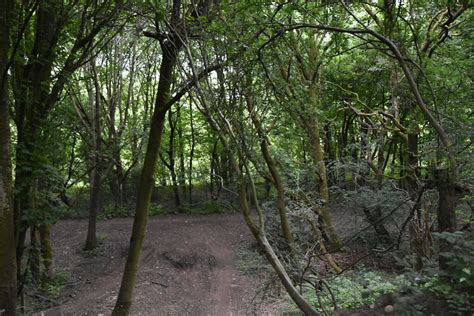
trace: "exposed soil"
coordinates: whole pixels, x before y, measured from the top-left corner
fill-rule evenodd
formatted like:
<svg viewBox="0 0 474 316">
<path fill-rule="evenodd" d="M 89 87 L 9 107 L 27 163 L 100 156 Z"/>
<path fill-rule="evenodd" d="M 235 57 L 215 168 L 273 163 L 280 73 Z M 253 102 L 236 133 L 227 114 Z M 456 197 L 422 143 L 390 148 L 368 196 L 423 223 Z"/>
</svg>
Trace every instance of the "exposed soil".
<svg viewBox="0 0 474 316">
<path fill-rule="evenodd" d="M 243 274 L 238 270 L 237 251 L 241 245 L 253 243 L 253 239 L 240 214 L 234 213 L 208 215 L 175 215 L 149 218 L 147 233 L 141 258 L 141 263 L 136 283 L 132 314 L 213 315 L 238 315 L 252 313 L 264 314 L 270 312 L 270 305 L 256 305 L 253 300 L 262 284 L 261 276 Z M 87 315 L 110 314 L 115 303 L 127 252 L 127 248 L 133 218 L 102 221 L 98 223 L 98 234 L 104 239 L 100 248 L 92 253 L 86 253 L 81 250 L 86 236 L 87 220 L 65 220 L 56 225 L 53 230 L 52 240 L 55 253 L 55 271 L 64 271 L 70 274 L 70 281 L 61 291 L 61 295 L 57 300 L 58 306 L 48 309 L 46 314 L 79 315 Z"/>
<path fill-rule="evenodd" d="M 278 281 L 264 274 L 243 274 L 239 268 L 238 253 L 242 247 L 255 249 L 255 242 L 240 213 L 224 213 L 209 215 L 171 215 L 151 217 L 148 222 L 147 232 L 135 288 L 132 315 L 209 315 L 280 314 L 287 304 L 281 297 L 275 299 L 265 295 L 270 287 L 278 295 L 282 292 Z M 39 294 L 33 294 L 35 304 L 42 301 L 44 305 L 33 310 L 44 311 L 46 315 L 109 315 L 114 307 L 126 257 L 133 217 L 100 221 L 97 230 L 101 245 L 93 252 L 82 252 L 87 230 L 87 220 L 64 220 L 54 226 L 52 236 L 55 258 L 54 264 L 56 272 L 66 272 L 70 275 L 67 284 L 61 288 L 60 296 L 53 300 Z M 345 241 L 363 228 L 367 228 L 362 235 L 352 241 L 345 252 L 333 255 L 342 268 L 350 267 L 361 259 L 366 264 L 386 269 L 383 257 L 374 258 L 367 247 L 364 235 L 374 233 L 361 212 L 354 208 L 336 207 L 332 211 L 336 227 L 345 229 L 338 231 Z M 382 304 L 379 309 L 363 308 L 344 312 L 340 315 L 375 315 L 384 313 Z M 321 270 L 331 270 L 321 261 Z"/>
</svg>

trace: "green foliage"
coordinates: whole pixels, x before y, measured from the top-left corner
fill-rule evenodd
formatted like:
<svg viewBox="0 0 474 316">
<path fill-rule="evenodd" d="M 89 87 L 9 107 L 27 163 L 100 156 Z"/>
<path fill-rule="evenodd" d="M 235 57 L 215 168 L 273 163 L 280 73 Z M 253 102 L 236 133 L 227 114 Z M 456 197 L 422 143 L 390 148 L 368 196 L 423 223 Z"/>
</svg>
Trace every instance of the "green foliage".
<svg viewBox="0 0 474 316">
<path fill-rule="evenodd" d="M 60 271 L 55 273 L 53 277 L 49 279 L 41 285 L 41 290 L 47 293 L 50 297 L 55 298 L 59 297 L 62 287 L 70 280 L 71 276 L 68 272 L 62 271 Z"/>
<path fill-rule="evenodd" d="M 209 20 L 188 18 L 194 7 L 183 3 L 182 24 L 177 28 L 194 40 L 184 55 L 179 53 L 177 63 L 183 66 L 174 73 L 170 98 L 188 84 L 190 68 L 200 73 L 205 66 L 222 65 L 200 88 L 186 93 L 174 107 L 161 141 L 164 157 L 173 168 L 157 163 L 156 184 L 166 189 L 170 187 L 170 169 L 177 173 L 180 190 L 185 191 L 188 184 L 205 186 L 212 176 L 214 191 L 221 177 L 223 185 L 231 188 L 236 177 L 229 166 L 229 156 L 234 154 L 239 162 L 249 161 L 250 173 L 261 178 L 269 176 L 260 148 L 261 141 L 266 139 L 284 182 L 290 222 L 298 248 L 315 245 L 316 234 L 309 221 L 318 223 L 313 210 L 325 203 L 317 192 L 322 175 L 315 164 L 314 147 L 319 142 L 323 149 L 329 184 L 341 188 L 339 195 L 331 194 L 331 203 L 341 197 L 349 204 L 369 211 L 367 216 L 381 222 L 387 217 L 399 228 L 408 213 L 404 202 L 411 193 L 403 184 L 413 166 L 418 169 L 420 187 L 425 185 L 428 167 L 447 159 L 432 125 L 419 111 L 400 67 L 389 51 L 369 34 L 361 36 L 319 31 L 306 27 L 286 33 L 285 26 L 313 23 L 349 28 L 357 27 L 356 15 L 362 24 L 388 38 L 399 47 L 404 59 L 416 62 L 418 67 L 410 66 L 421 94 L 435 118 L 446 131 L 460 168 L 459 183 L 474 184 L 472 155 L 473 115 L 472 72 L 474 61 L 471 57 L 474 25 L 471 9 L 456 20 L 457 1 L 398 1 L 389 6 L 379 6 L 374 2 L 347 2 L 347 9 L 336 2 L 287 1 L 272 5 L 264 2 L 245 0 L 220 3 L 215 17 Z M 103 179 L 99 219 L 133 216 L 133 207 L 121 206 L 134 201 L 156 94 L 159 66 L 160 47 L 141 36 L 142 25 L 152 33 L 167 34 L 169 3 L 153 0 L 133 8 L 133 17 L 108 1 L 73 8 L 70 2 L 61 10 L 50 10 L 58 28 L 50 44 L 51 52 L 44 54 L 35 41 L 43 38 L 33 24 L 37 14 L 25 25 L 25 32 L 20 32 L 21 21 L 12 20 L 12 37 L 20 33 L 18 52 L 13 59 L 8 98 L 16 129 L 12 142 L 27 138 L 14 147 L 16 203 L 22 209 L 24 225 L 55 222 L 64 209 L 57 197 L 66 190 L 84 189 L 83 209 L 86 215 L 91 167 L 97 167 Z M 432 262 L 412 282 L 443 297 L 460 313 L 473 290 L 473 242 L 464 235 L 439 234 L 440 241 L 450 245 L 450 251 L 440 254 L 449 269 L 441 272 Z M 336 278 L 330 282 L 341 307 L 353 307 L 370 303 L 377 295 L 398 290 L 403 282 L 377 273 L 363 272 Z M 277 250 L 283 251 L 288 248 L 282 236 L 273 198 L 264 208 L 269 238 Z M 223 209 L 216 201 L 199 202 L 192 197 L 193 205 L 182 205 L 180 212 L 194 214 L 222 213 Z M 231 153 L 226 153 L 223 142 L 200 113 L 206 103 L 210 114 L 222 131 L 232 131 Z M 242 269 L 252 271 L 261 265 L 257 251 L 243 254 Z M 417 132 L 416 164 L 407 160 L 406 136 Z M 166 213 L 162 205 L 151 203 L 148 212 L 152 216 Z M 250 113 L 260 119 L 264 135 L 257 135 Z M 108 27 L 93 37 L 86 36 L 95 24 Z M 49 95 L 63 78 L 67 81 L 57 96 Z M 80 48 L 75 45 L 77 36 L 92 40 Z M 423 47 L 431 41 L 435 53 L 431 57 Z M 101 146 L 93 146 L 94 134 L 100 131 Z M 123 196 L 106 188 L 108 184 L 118 185 Z M 259 200 L 266 196 L 262 186 L 257 186 Z M 104 248 L 99 247 L 86 255 L 98 255 Z M 254 110 L 247 108 L 249 97 L 253 99 Z M 378 169 L 385 179 L 374 179 Z M 97 114 L 93 109 L 99 100 L 101 106 Z M 78 204 L 75 198 L 73 207 L 79 215 Z M 102 126 L 94 131 L 93 120 Z M 124 30 L 114 28 L 124 21 Z M 105 241 L 107 235 L 98 235 L 99 241 Z M 453 13 L 456 21 L 445 21 Z M 397 205 L 403 205 L 391 216 Z M 343 190 L 347 184 L 353 191 Z M 171 134 L 171 124 L 177 129 Z M 55 292 L 54 283 L 49 291 Z"/>
<path fill-rule="evenodd" d="M 162 205 L 157 203 L 150 203 L 149 208 L 149 213 L 148 211 L 149 216 L 161 215 L 165 213 L 165 211 Z"/>
<path fill-rule="evenodd" d="M 448 243 L 450 251 L 440 253 L 441 259 L 445 261 L 447 269 L 439 271 L 438 277 L 433 278 L 431 282 L 426 287 L 446 300 L 452 312 L 460 315 L 474 311 L 474 299 L 472 295 L 474 292 L 474 271 L 473 267 L 474 259 L 474 238 L 466 233 L 458 231 L 453 233 L 446 232 L 433 234 L 440 239 L 440 242 Z"/>
<path fill-rule="evenodd" d="M 196 207 L 186 206 L 181 206 L 180 211 L 184 213 L 193 214 L 202 214 L 200 215 L 210 214 L 221 213 L 223 210 L 222 206 L 217 202 L 212 200 L 209 200 Z"/>
<path fill-rule="evenodd" d="M 102 220 L 114 218 L 121 218 L 130 216 L 130 209 L 127 207 L 116 207 L 112 205 L 106 205 L 99 213 L 97 217 Z"/>
<path fill-rule="evenodd" d="M 222 207 L 215 201 L 210 200 L 203 203 L 195 212 L 199 214 L 211 214 L 218 213 L 222 212 Z"/>
<path fill-rule="evenodd" d="M 453 233 L 445 232 L 432 234 L 438 238 L 438 243 L 445 243 L 445 247 L 450 250 L 439 254 L 441 260 L 445 266 L 445 269 L 440 269 L 438 262 L 428 258 L 423 258 L 424 263 L 422 271 L 416 271 L 413 269 L 415 258 L 411 256 L 406 256 L 398 261 L 406 270 L 405 274 L 412 282 L 413 286 L 413 290 L 420 292 L 430 292 L 434 294 L 439 298 L 447 303 L 451 314 L 456 315 L 465 315 L 474 310 L 474 299 L 472 295 L 474 292 L 474 272 L 472 266 L 474 259 L 474 239 L 472 233 L 467 233 L 458 231 Z"/>
<path fill-rule="evenodd" d="M 105 251 L 104 242 L 100 242 L 102 243 L 98 243 L 97 247 L 91 250 L 84 250 L 83 253 L 84 257 L 89 258 L 97 257 L 103 255 Z"/>
<path fill-rule="evenodd" d="M 361 187 L 354 191 L 345 191 L 342 198 L 349 203 L 356 204 L 362 208 L 373 209 L 381 209 L 384 213 L 393 210 L 397 205 L 401 205 L 408 198 L 406 192 L 395 188 L 395 187 L 389 184 L 387 184 L 378 189 L 373 189 L 367 186 Z"/>
<path fill-rule="evenodd" d="M 362 271 L 358 272 L 354 272 L 341 275 L 327 282 L 335 298 L 338 308 L 346 309 L 367 306 L 373 304 L 377 298 L 384 294 L 397 292 L 404 288 L 410 286 L 410 282 L 406 279 L 404 275 L 399 275 L 395 276 L 374 271 Z M 314 289 L 308 289 L 303 292 L 304 297 L 314 305 L 318 310 L 322 311 L 321 307 L 315 294 Z M 323 293 L 320 292 L 321 301 L 327 311 L 332 307 L 332 300 L 326 291 Z M 296 311 L 296 307 L 292 306 L 292 311 Z"/>
</svg>

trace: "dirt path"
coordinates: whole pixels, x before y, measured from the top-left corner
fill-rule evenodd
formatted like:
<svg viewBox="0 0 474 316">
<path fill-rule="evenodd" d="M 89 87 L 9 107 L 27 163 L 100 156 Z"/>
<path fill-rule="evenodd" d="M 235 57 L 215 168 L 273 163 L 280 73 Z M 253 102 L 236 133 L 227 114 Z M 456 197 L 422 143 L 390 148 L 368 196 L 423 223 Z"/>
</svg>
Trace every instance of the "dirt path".
<svg viewBox="0 0 474 316">
<path fill-rule="evenodd" d="M 144 248 L 142 253 L 140 271 L 137 278 L 134 303 L 132 307 L 132 314 L 212 315 L 239 315 L 257 312 L 261 315 L 265 310 L 254 310 L 252 300 L 261 284 L 260 276 L 243 275 L 238 269 L 237 252 L 240 245 L 252 242 L 252 238 L 240 214 L 216 214 L 207 216 L 191 215 L 179 215 L 150 218 Z M 85 315 L 110 314 L 115 302 L 126 254 L 132 219 L 114 219 L 98 223 L 98 232 L 105 240 L 99 251 L 93 255 L 86 255 L 80 250 L 85 239 L 87 222 L 75 220 L 63 221 L 54 227 L 53 240 L 56 257 L 56 271 L 67 271 L 72 276 L 60 300 L 62 305 L 48 312 L 59 312 L 64 315 Z"/>
</svg>

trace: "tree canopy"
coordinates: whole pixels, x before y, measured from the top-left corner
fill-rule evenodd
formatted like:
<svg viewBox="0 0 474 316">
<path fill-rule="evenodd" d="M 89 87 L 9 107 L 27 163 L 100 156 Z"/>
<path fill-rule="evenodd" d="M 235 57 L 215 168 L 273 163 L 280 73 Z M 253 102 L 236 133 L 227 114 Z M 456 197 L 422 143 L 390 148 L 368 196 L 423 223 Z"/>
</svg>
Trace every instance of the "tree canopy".
<svg viewBox="0 0 474 316">
<path fill-rule="evenodd" d="M 473 146 L 473 13 L 471 0 L 429 1 L 262 1 L 170 0 L 166 1 L 0 0 L 0 310 L 12 315 L 19 312 L 17 300 L 32 284 L 48 284 L 54 274 L 51 228 L 63 218 L 88 218 L 85 252 L 98 248 L 97 218 L 133 217 L 133 226 L 121 285 L 113 315 L 129 314 L 148 217 L 157 213 L 188 213 L 233 208 L 241 212 L 258 245 L 294 303 L 307 315 L 327 314 L 323 301 L 311 302 L 299 287 L 313 286 L 317 294 L 326 277 L 312 268 L 312 258 L 319 258 L 335 275 L 352 268 L 336 260 L 366 228 L 349 237 L 333 210 L 343 204 L 360 210 L 374 236 L 367 247 L 381 252 L 402 251 L 413 260 L 413 269 L 419 273 L 434 258 L 438 275 L 449 274 L 449 296 L 474 287 L 467 249 L 474 244 L 472 232 Z M 451 248 L 461 237 L 466 243 L 455 254 Z M 464 304 L 473 309 L 472 297 L 459 294 Z"/>
</svg>

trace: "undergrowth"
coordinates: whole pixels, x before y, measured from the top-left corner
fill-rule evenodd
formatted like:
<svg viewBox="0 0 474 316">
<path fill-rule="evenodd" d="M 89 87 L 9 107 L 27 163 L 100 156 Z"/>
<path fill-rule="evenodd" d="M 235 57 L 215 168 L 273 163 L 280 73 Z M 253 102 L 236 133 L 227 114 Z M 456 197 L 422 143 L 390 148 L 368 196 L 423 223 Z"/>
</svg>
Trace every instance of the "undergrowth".
<svg viewBox="0 0 474 316">
<path fill-rule="evenodd" d="M 179 207 L 179 212 L 185 214 L 202 214 L 200 215 L 220 213 L 224 211 L 224 209 L 218 202 L 210 200 L 199 204 L 198 206 L 184 204 Z M 105 220 L 115 218 L 124 218 L 128 217 L 133 216 L 133 207 L 129 206 L 123 207 L 116 207 L 112 205 L 106 205 L 98 214 L 97 218 L 101 220 Z M 150 216 L 162 215 L 167 213 L 163 205 L 156 203 L 150 203 L 148 214 Z"/>
<path fill-rule="evenodd" d="M 58 298 L 61 292 L 62 287 L 70 280 L 71 276 L 69 272 L 61 271 L 54 273 L 53 277 L 48 280 L 41 285 L 40 289 L 46 293 L 51 297 L 54 298 Z"/>
<path fill-rule="evenodd" d="M 326 281 L 334 297 L 338 309 L 350 309 L 364 306 L 368 306 L 375 303 L 376 299 L 382 295 L 397 292 L 411 284 L 403 275 L 393 277 L 391 275 L 376 271 L 353 271 L 333 278 Z M 322 287 L 317 294 L 314 289 L 307 289 L 303 290 L 303 296 L 314 306 L 321 312 L 327 311 L 333 309 L 333 300 L 329 292 Z M 299 310 L 292 302 L 288 311 L 290 313 L 295 313 Z M 321 302 L 316 296 L 319 295 Z"/>
<path fill-rule="evenodd" d="M 210 200 L 203 203 L 198 206 L 183 205 L 179 208 L 181 213 L 190 214 L 198 214 L 203 215 L 210 214 L 214 214 L 223 212 L 223 208 L 222 207 L 218 202 Z"/>
<path fill-rule="evenodd" d="M 256 244 L 250 245 L 243 245 L 238 248 L 237 255 L 237 266 L 240 271 L 245 274 L 250 275 L 256 275 L 264 273 L 270 273 L 273 271 L 271 267 L 261 252 Z"/>
</svg>

